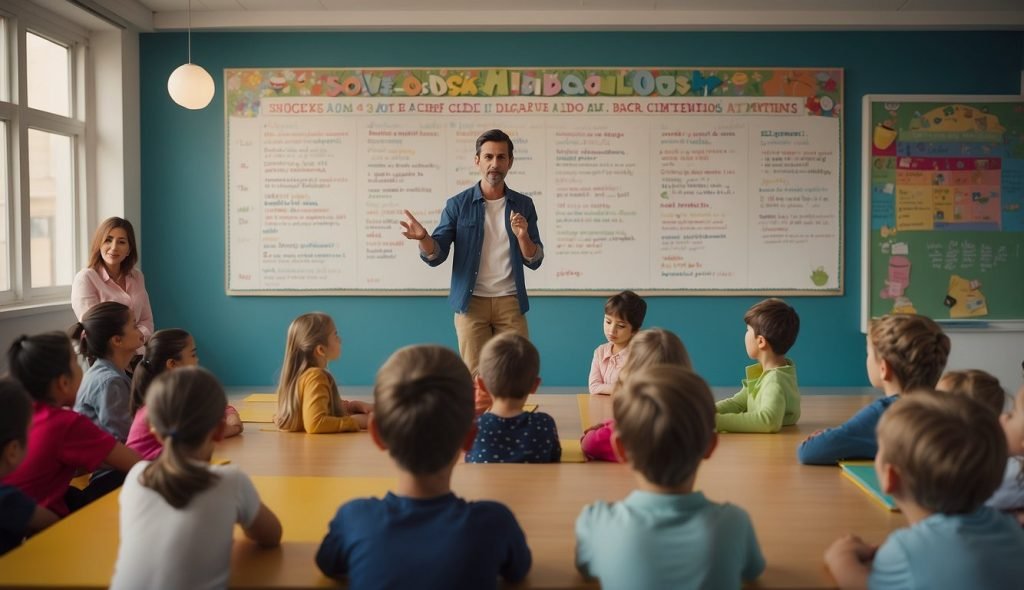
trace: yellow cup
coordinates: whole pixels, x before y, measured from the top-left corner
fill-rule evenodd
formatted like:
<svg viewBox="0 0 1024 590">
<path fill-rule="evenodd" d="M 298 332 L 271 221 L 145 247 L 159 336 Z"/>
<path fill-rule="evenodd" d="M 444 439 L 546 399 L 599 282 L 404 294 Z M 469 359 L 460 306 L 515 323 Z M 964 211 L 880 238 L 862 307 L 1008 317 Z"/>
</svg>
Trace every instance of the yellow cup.
<svg viewBox="0 0 1024 590">
<path fill-rule="evenodd" d="M 873 138 L 873 143 L 876 148 L 880 150 L 885 150 L 889 148 L 895 140 L 897 136 L 897 131 L 882 124 L 878 124 L 874 129 Z"/>
</svg>

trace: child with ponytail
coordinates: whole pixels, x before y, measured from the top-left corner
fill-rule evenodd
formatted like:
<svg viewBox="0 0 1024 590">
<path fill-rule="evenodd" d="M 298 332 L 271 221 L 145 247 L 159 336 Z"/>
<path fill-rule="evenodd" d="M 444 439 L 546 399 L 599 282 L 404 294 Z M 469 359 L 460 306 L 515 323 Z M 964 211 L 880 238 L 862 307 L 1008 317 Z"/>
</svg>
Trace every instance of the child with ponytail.
<svg viewBox="0 0 1024 590">
<path fill-rule="evenodd" d="M 142 345 L 143 337 L 129 308 L 125 305 L 115 302 L 104 302 L 91 307 L 70 330 L 70 337 L 79 343 L 79 353 L 88 360 L 90 366 L 83 377 L 75 404 L 74 410 L 87 418 L 122 442 L 126 441 L 132 421 L 132 414 L 129 409 L 131 382 L 126 372 L 137 349 Z"/>
<path fill-rule="evenodd" d="M 94 471 L 103 464 L 125 473 L 139 460 L 139 456 L 85 417 L 66 408 L 73 405 L 82 379 L 82 371 L 77 361 L 71 342 L 64 333 L 52 332 L 31 336 L 22 336 L 14 341 L 7 353 L 11 376 L 22 384 L 33 400 L 32 417 L 25 458 L 17 468 L 2 479 L 2 483 L 16 487 L 43 507 L 62 517 L 113 489 L 114 480 L 94 481 L 82 491 L 69 486 L 78 471 Z"/>
<path fill-rule="evenodd" d="M 127 439 L 126 445 L 140 454 L 143 459 L 152 460 L 159 455 L 163 447 L 151 431 L 145 400 L 145 393 L 155 377 L 167 371 L 186 366 L 195 366 L 199 363 L 194 339 L 187 331 L 179 329 L 164 329 L 153 334 L 146 344 L 143 359 L 136 365 L 132 380 L 129 412 L 135 415 Z M 243 426 L 238 413 L 232 406 L 226 405 L 224 438 L 235 436 L 243 431 Z"/>
<path fill-rule="evenodd" d="M 313 312 L 301 315 L 292 322 L 288 331 L 280 380 L 277 390 L 278 400 L 278 411 L 274 421 L 279 429 L 292 432 L 323 433 L 352 432 L 367 428 L 368 413 L 372 410 L 372 405 L 358 401 L 345 401 L 340 398 L 335 380 L 327 369 L 328 363 L 339 358 L 341 353 L 341 342 L 333 320 L 326 314 Z"/>
<path fill-rule="evenodd" d="M 150 422 L 164 449 L 155 462 L 141 461 L 129 472 L 120 496 L 120 543 L 111 589 L 162 588 L 224 588 L 229 582 L 234 523 L 240 524 L 246 536 L 263 547 L 279 546 L 282 531 L 278 517 L 261 501 L 251 479 L 233 465 L 209 465 L 215 443 L 223 438 L 226 395 L 221 385 L 211 373 L 199 367 L 185 367 L 160 374 L 149 386 L 145 400 Z"/>
</svg>

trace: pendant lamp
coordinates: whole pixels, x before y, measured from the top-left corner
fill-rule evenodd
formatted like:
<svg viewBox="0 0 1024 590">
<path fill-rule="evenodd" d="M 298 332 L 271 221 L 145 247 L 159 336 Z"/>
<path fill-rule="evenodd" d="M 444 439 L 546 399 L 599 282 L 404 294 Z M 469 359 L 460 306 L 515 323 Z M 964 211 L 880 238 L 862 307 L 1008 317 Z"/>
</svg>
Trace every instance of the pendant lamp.
<svg viewBox="0 0 1024 590">
<path fill-rule="evenodd" d="M 215 90 L 214 80 L 206 70 L 191 62 L 191 0 L 188 0 L 188 63 L 181 65 L 172 72 L 167 83 L 168 92 L 173 101 L 184 108 L 196 110 L 206 107 L 212 100 Z"/>
</svg>

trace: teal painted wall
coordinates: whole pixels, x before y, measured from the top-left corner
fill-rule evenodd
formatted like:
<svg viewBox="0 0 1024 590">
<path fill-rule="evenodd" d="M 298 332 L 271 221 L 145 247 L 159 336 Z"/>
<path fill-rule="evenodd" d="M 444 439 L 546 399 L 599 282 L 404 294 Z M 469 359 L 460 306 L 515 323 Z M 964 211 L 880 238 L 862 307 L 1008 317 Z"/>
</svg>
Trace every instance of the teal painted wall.
<svg viewBox="0 0 1024 590">
<path fill-rule="evenodd" d="M 343 357 L 330 367 L 342 385 L 370 385 L 377 367 L 399 346 L 429 341 L 456 347 L 451 313 L 444 297 L 229 297 L 225 295 L 223 69 L 236 67 L 425 66 L 831 66 L 845 68 L 845 296 L 789 298 L 802 317 L 802 332 L 790 355 L 797 361 L 803 386 L 866 386 L 864 339 L 859 329 L 861 223 L 860 158 L 861 97 L 869 93 L 1018 94 L 1024 56 L 1024 32 L 929 32 L 895 33 L 833 32 L 815 33 L 199 33 L 192 36 L 193 59 L 212 73 L 219 86 L 212 105 L 195 113 L 173 105 L 166 93 L 167 75 L 186 59 L 184 34 L 159 33 L 141 35 L 142 173 L 143 265 L 158 327 L 182 327 L 195 334 L 202 362 L 230 386 L 273 384 L 281 361 L 287 325 L 299 313 L 318 309 L 333 315 L 343 339 Z M 758 299 L 749 297 L 664 297 L 650 299 L 647 324 L 676 330 L 690 350 L 696 368 L 713 386 L 737 385 L 745 366 L 743 312 Z M 603 298 L 532 297 L 529 318 L 532 338 L 541 352 L 544 384 L 555 386 L 584 386 L 593 349 L 602 342 Z M 409 244 L 409 257 L 416 257 L 415 245 Z"/>
</svg>

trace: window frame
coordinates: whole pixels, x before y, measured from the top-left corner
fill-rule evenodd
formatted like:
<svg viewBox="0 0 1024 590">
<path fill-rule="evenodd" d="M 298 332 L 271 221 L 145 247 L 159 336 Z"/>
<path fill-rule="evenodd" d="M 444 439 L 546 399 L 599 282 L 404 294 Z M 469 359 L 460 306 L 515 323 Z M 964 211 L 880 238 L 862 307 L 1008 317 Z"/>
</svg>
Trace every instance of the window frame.
<svg viewBox="0 0 1024 590">
<path fill-rule="evenodd" d="M 0 310 L 67 302 L 70 297 L 70 284 L 33 288 L 31 276 L 31 241 L 29 153 L 29 129 L 70 137 L 71 150 L 71 220 L 70 252 L 56 253 L 57 258 L 70 255 L 76 273 L 86 246 L 82 233 L 88 213 L 87 177 L 88 163 L 87 139 L 90 129 L 85 115 L 88 111 L 86 85 L 88 50 L 88 36 L 86 32 L 54 15 L 27 7 L 22 11 L 16 3 L 13 9 L 0 9 L 3 48 L 0 57 L 0 72 L 7 71 L 7 83 L 0 82 L 0 120 L 7 123 L 7 160 L 0 164 L 7 167 L 7 208 L 8 264 L 10 275 L 10 289 L 0 291 Z M 68 49 L 69 95 L 70 116 L 63 116 L 29 107 L 27 98 L 27 36 L 29 32 Z"/>
</svg>

